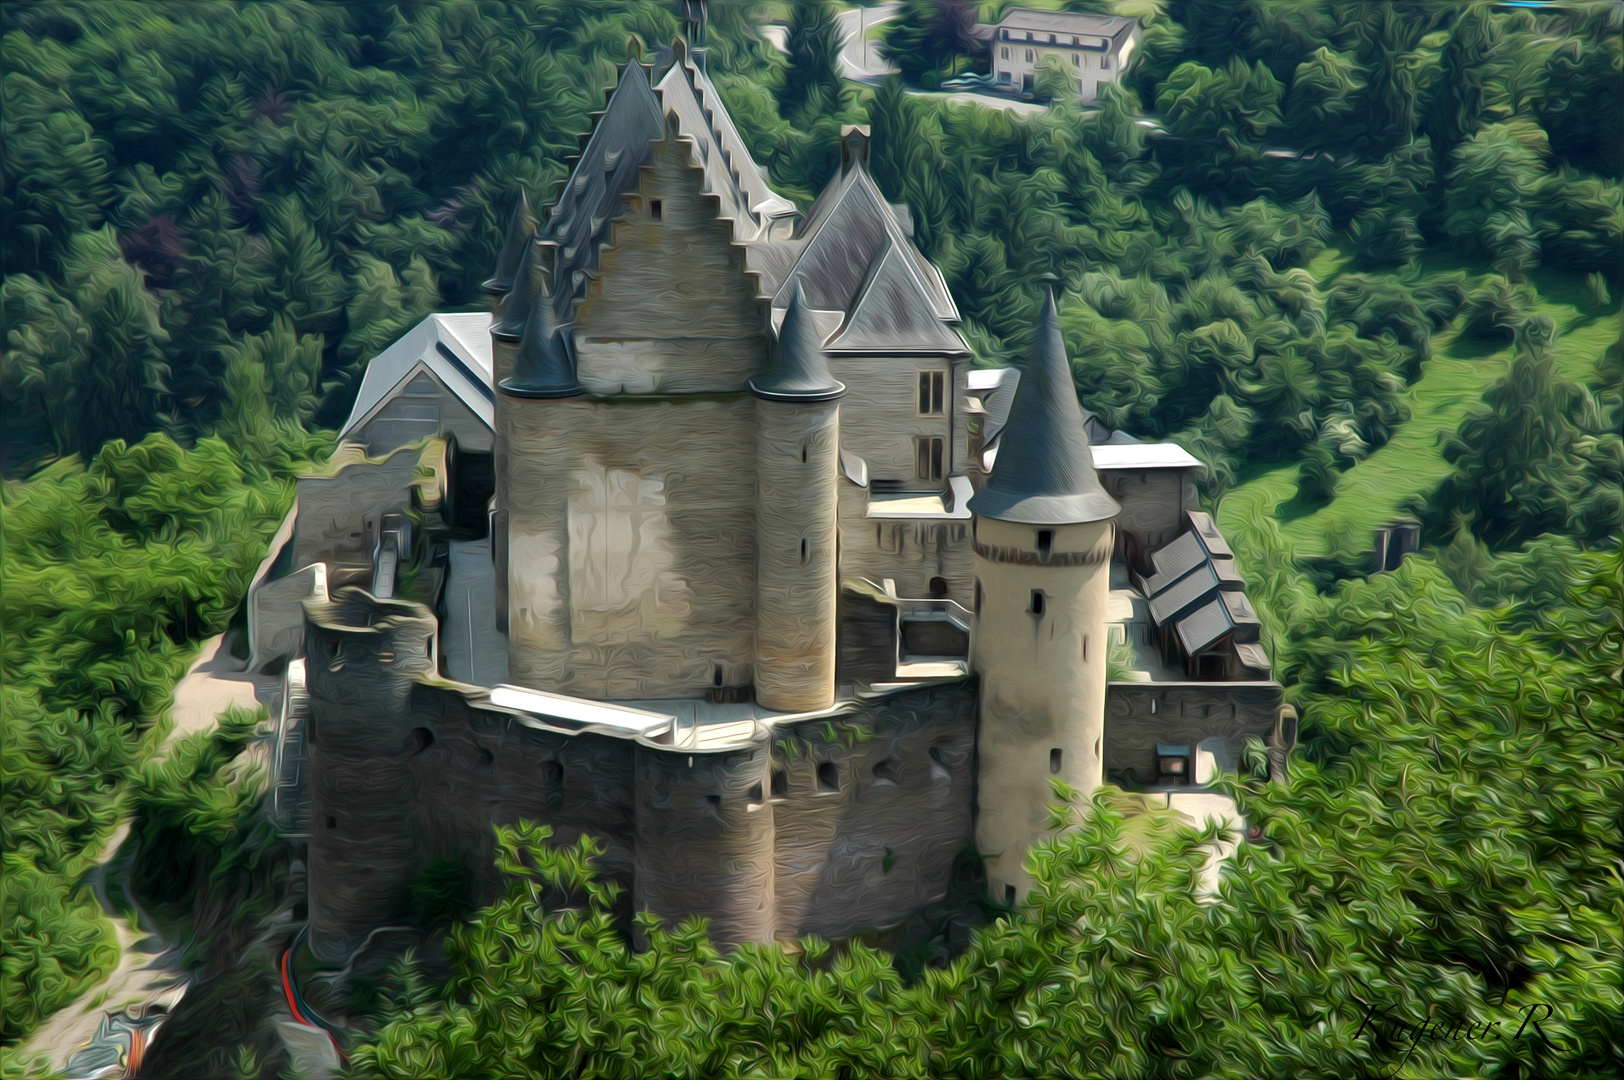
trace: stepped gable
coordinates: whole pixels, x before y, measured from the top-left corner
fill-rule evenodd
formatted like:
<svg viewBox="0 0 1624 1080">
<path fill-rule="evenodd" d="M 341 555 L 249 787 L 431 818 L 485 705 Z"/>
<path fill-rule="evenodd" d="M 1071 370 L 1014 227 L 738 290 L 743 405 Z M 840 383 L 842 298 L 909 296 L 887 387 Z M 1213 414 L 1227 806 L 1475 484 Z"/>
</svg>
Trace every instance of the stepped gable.
<svg viewBox="0 0 1624 1080">
<path fill-rule="evenodd" d="M 885 236 L 844 324 L 825 348 L 833 354 L 884 354 L 917 353 L 953 356 L 968 355 L 968 350 L 958 334 L 933 314 L 928 296 L 901 246 Z"/>
<path fill-rule="evenodd" d="M 656 88 L 666 109 L 678 115 L 679 134 L 694 141 L 695 149 L 706 171 L 706 190 L 722 199 L 722 215 L 735 219 L 735 240 L 753 240 L 770 218 L 794 213 L 794 205 L 771 189 L 764 173 L 752 158 L 713 85 L 704 70 L 685 58 L 683 48 L 675 47 L 673 64 L 662 73 Z"/>
<path fill-rule="evenodd" d="M 996 466 L 983 488 L 968 505 L 979 516 L 1012 522 L 1045 525 L 1085 523 L 1110 519 L 1120 511 L 1118 503 L 1104 490 L 1095 471 L 1087 433 L 1061 337 L 1052 291 L 1046 297 L 1026 371 L 1019 383 L 1001 439 Z"/>
<path fill-rule="evenodd" d="M 542 237 L 557 247 L 553 279 L 555 283 L 555 312 L 560 319 L 568 319 L 571 303 L 588 272 L 596 266 L 598 248 L 607 239 L 609 221 L 621 213 L 623 195 L 638 189 L 641 166 L 649 161 L 651 144 L 664 135 L 663 111 L 642 64 L 633 62 L 626 64 L 619 81 L 549 215 Z"/>
</svg>

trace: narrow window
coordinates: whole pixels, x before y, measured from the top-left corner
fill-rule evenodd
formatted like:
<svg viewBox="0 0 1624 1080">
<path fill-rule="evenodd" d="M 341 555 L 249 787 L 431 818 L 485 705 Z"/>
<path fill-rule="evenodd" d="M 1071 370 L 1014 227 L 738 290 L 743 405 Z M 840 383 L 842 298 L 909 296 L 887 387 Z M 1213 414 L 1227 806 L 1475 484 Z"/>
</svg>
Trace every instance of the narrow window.
<svg viewBox="0 0 1624 1080">
<path fill-rule="evenodd" d="M 823 762 L 818 765 L 816 771 L 819 791 L 837 792 L 840 788 L 837 765 L 832 762 Z"/>
<path fill-rule="evenodd" d="M 545 786 L 554 787 L 561 785 L 563 778 L 563 770 L 561 764 L 555 761 L 550 761 L 543 764 L 542 775 Z"/>
<path fill-rule="evenodd" d="M 706 796 L 707 800 L 714 809 L 720 811 L 721 805 L 721 796 L 718 794 L 711 794 Z"/>
<path fill-rule="evenodd" d="M 713 674 L 714 686 L 719 687 L 723 685 L 724 674 L 722 665 L 715 663 Z"/>
<path fill-rule="evenodd" d="M 1000 47 L 1000 59 L 1005 60 L 1009 60 L 1009 49 L 1006 47 Z"/>
<path fill-rule="evenodd" d="M 1045 529 L 1037 531 L 1037 548 L 1040 554 L 1046 557 L 1052 553 L 1054 531 Z"/>
<path fill-rule="evenodd" d="M 783 798 L 787 796 L 787 772 L 783 770 L 773 770 L 771 774 L 771 793 L 773 798 Z"/>
<path fill-rule="evenodd" d="M 919 480 L 940 480 L 943 474 L 944 456 L 944 439 L 937 437 L 921 437 L 916 440 L 916 475 Z"/>
<path fill-rule="evenodd" d="M 1044 615 L 1045 609 L 1045 594 L 1040 590 L 1033 590 L 1031 594 L 1031 603 L 1030 612 L 1035 615 L 1040 617 Z"/>
<path fill-rule="evenodd" d="M 336 817 L 330 815 L 325 818 L 327 830 L 336 830 L 337 826 Z"/>
<path fill-rule="evenodd" d="M 1097 737 L 1094 747 L 1094 756 L 1098 759 L 1101 753 L 1101 739 Z"/>
<path fill-rule="evenodd" d="M 808 460 L 808 445 L 804 441 L 801 447 L 801 461 L 804 465 Z"/>
<path fill-rule="evenodd" d="M 1025 61 L 1029 63 L 1033 62 L 1034 56 L 1033 50 L 1027 49 L 1025 52 Z"/>
<path fill-rule="evenodd" d="M 931 599 L 946 599 L 949 594 L 949 585 L 946 579 L 938 576 L 929 578 L 928 591 Z"/>
<path fill-rule="evenodd" d="M 748 799 L 751 805 L 758 805 L 763 802 L 763 787 L 759 782 L 750 788 L 748 794 Z"/>
<path fill-rule="evenodd" d="M 649 202 L 649 216 L 653 219 L 658 220 L 662 219 L 662 212 L 663 210 L 662 201 L 658 199 L 651 199 Z"/>
<path fill-rule="evenodd" d="M 489 749 L 481 747 L 478 752 L 478 760 L 480 765 L 485 766 L 493 765 L 494 759 L 494 755 Z"/>
<path fill-rule="evenodd" d="M 949 781 L 951 777 L 946 755 L 939 746 L 929 748 L 928 754 L 930 761 L 930 771 L 932 779 L 936 781 Z"/>
<path fill-rule="evenodd" d="M 1049 770 L 1052 775 L 1058 775 L 1062 770 L 1063 752 L 1062 748 L 1052 748 L 1049 757 Z"/>
<path fill-rule="evenodd" d="M 1014 907 L 1017 899 L 1015 886 L 1011 885 L 1005 885 L 1005 906 L 1010 907 Z"/>
<path fill-rule="evenodd" d="M 894 759 L 885 759 L 875 765 L 873 769 L 873 774 L 876 780 L 894 783 L 900 782 L 900 764 Z"/>
<path fill-rule="evenodd" d="M 1082 661 L 1086 663 L 1088 659 L 1088 636 L 1085 634 L 1082 639 L 1081 656 Z"/>
<path fill-rule="evenodd" d="M 973 612 L 978 615 L 981 613 L 983 592 L 979 578 L 974 582 L 973 601 Z"/>
<path fill-rule="evenodd" d="M 1080 66 L 1080 57 L 1076 54 L 1072 54 L 1072 60 L 1073 66 Z"/>
<path fill-rule="evenodd" d="M 423 752 L 433 745 L 435 740 L 433 734 L 428 728 L 418 727 L 413 730 L 414 756 Z"/>
<path fill-rule="evenodd" d="M 1110 70 L 1110 58 L 1104 55 L 1101 59 L 1101 70 Z"/>
<path fill-rule="evenodd" d="M 803 538 L 800 542 L 800 564 L 803 566 L 807 565 L 809 558 L 809 554 L 808 541 Z"/>
<path fill-rule="evenodd" d="M 919 381 L 918 411 L 920 415 L 941 415 L 945 410 L 945 372 L 935 372 L 920 372 Z"/>
<path fill-rule="evenodd" d="M 1048 37 L 1048 44 L 1055 44 L 1057 39 L 1055 34 L 1050 34 Z"/>
</svg>

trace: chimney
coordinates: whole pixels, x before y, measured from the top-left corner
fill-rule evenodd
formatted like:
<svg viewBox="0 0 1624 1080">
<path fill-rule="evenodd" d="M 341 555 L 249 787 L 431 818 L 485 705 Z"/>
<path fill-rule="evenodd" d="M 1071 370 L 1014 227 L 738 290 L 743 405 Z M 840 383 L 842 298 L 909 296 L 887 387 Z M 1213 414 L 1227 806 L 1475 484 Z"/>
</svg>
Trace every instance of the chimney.
<svg viewBox="0 0 1624 1080">
<path fill-rule="evenodd" d="M 869 165 L 870 130 L 867 126 L 857 125 L 847 125 L 842 127 L 841 138 L 841 175 L 845 176 L 853 166 L 859 164 L 866 170 Z"/>
</svg>

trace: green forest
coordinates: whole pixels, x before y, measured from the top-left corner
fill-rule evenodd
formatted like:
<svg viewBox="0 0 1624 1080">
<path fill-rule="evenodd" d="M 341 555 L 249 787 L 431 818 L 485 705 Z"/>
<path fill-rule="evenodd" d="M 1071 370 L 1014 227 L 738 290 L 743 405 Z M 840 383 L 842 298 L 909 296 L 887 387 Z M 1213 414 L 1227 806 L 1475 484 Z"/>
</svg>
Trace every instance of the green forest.
<svg viewBox="0 0 1624 1080">
<path fill-rule="evenodd" d="M 1022 364 L 1047 273 L 1059 277 L 1059 313 L 1081 403 L 1116 428 L 1182 444 L 1205 463 L 1201 494 L 1236 550 L 1281 680 L 1303 720 L 1286 784 L 1255 759 L 1225 782 L 1253 829 L 1224 869 L 1216 902 L 1196 889 L 1214 835 L 1173 827 L 1118 794 L 1057 793 L 1056 820 L 1073 826 L 1031 857 L 1040 887 L 1019 911 L 989 911 L 964 948 L 898 957 L 861 943 L 717 951 L 700 924 L 645 928 L 650 948 L 635 952 L 585 844 L 560 850 L 529 826 L 501 832 L 502 901 L 449 919 L 449 981 L 404 961 L 354 1009 L 346 1075 L 395 1078 L 688 1075 L 1226 1077 L 1389 1076 L 1609 1077 L 1624 1071 L 1624 869 L 1618 859 L 1624 763 L 1624 439 L 1624 255 L 1624 5 L 1598 0 L 1534 7 L 1461 0 L 1074 0 L 1067 8 L 1138 16 L 1143 41 L 1122 82 L 1085 110 L 1060 91 L 1034 116 L 917 92 L 970 65 L 963 28 L 1013 5 L 907 0 L 880 38 L 901 74 L 873 86 L 841 81 L 836 4 L 712 3 L 708 68 L 774 186 L 805 208 L 837 167 L 840 125 L 869 124 L 879 186 L 911 209 L 919 246 L 943 269 L 979 364 Z M 248 752 L 259 717 L 236 715 L 162 756 L 171 690 L 204 641 L 230 627 L 303 469 L 330 453 L 367 361 L 430 311 L 477 310 L 515 193 L 546 206 L 629 49 L 678 34 L 674 2 L 360 3 L 12 0 L 0 8 L 4 60 L 3 647 L 3 906 L 0 1035 L 6 1077 L 39 1074 L 20 1051 L 45 1018 L 94 989 L 119 960 L 117 938 L 86 878 L 124 822 L 135 842 L 122 892 L 187 940 L 188 962 L 231 993 L 174 1060 L 185 1075 L 287 1076 L 266 1016 L 277 996 L 261 920 L 287 877 Z M 1392 573 L 1367 574 L 1372 529 L 1400 512 L 1423 522 L 1423 548 Z M 760 34 L 772 19 L 788 24 L 784 52 Z"/>
</svg>

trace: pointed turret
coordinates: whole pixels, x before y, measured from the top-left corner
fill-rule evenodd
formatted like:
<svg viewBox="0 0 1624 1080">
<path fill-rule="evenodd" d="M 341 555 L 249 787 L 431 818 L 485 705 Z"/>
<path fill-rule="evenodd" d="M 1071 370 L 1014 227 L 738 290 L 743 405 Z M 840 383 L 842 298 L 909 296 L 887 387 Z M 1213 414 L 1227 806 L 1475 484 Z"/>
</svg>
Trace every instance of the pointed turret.
<svg viewBox="0 0 1624 1080">
<path fill-rule="evenodd" d="M 525 192 L 521 188 L 515 203 L 495 272 L 482 286 L 487 293 L 504 294 L 512 290 L 528 242 L 535 234 L 537 221 L 530 208 Z"/>
<path fill-rule="evenodd" d="M 511 290 L 502 306 L 501 317 L 493 323 L 490 331 L 493 337 L 510 341 L 518 340 L 523 336 L 526 324 L 536 305 L 537 297 L 543 293 L 543 276 L 539 251 L 532 235 L 522 244 L 516 270 L 511 281 Z"/>
<path fill-rule="evenodd" d="M 564 337 L 557 324 L 552 299 L 538 290 L 533 299 L 511 375 L 497 384 L 504 393 L 518 397 L 547 399 L 578 396 L 586 392 L 577 379 Z"/>
<path fill-rule="evenodd" d="M 822 344 L 801 288 L 798 284 L 780 326 L 778 335 L 765 369 L 760 376 L 749 381 L 750 390 L 759 398 L 776 401 L 821 401 L 836 398 L 844 394 L 846 387 L 831 377 Z"/>
<path fill-rule="evenodd" d="M 1046 298 L 1027 368 L 1020 381 L 1002 436 L 994 471 L 980 492 L 969 503 L 970 510 L 984 518 L 1038 525 L 1078 524 L 1112 519 L 1121 508 L 1102 487 L 1095 469 L 1081 409 L 1077 400 L 1059 328 L 1052 288 Z"/>
</svg>

